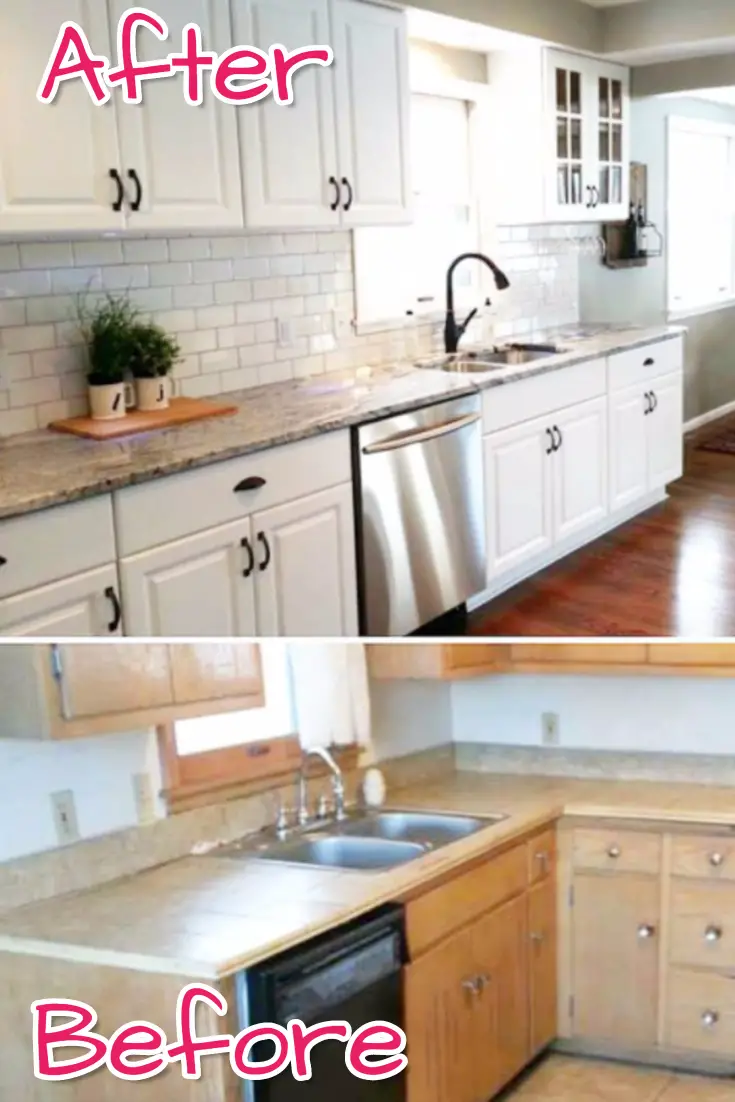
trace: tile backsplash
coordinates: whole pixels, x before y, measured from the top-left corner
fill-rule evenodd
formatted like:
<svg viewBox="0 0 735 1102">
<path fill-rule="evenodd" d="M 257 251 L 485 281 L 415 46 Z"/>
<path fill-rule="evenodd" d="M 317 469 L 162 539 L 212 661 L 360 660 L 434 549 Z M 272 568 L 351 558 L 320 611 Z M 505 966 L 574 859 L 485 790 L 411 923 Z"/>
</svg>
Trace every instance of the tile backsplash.
<svg viewBox="0 0 735 1102">
<path fill-rule="evenodd" d="M 0 437 L 45 427 L 49 421 L 87 411 L 83 359 L 76 317 L 78 296 L 128 292 L 136 305 L 178 336 L 184 358 L 175 371 L 176 393 L 199 397 L 336 370 L 424 356 L 440 349 L 440 327 L 427 321 L 396 329 L 358 334 L 354 326 L 354 281 L 351 233 L 331 231 L 161 238 L 48 240 L 0 244 Z M 511 291 L 499 296 L 483 324 L 503 339 L 546 326 L 574 323 L 579 319 L 579 230 L 573 226 L 501 228 L 495 258 L 512 279 Z"/>
</svg>

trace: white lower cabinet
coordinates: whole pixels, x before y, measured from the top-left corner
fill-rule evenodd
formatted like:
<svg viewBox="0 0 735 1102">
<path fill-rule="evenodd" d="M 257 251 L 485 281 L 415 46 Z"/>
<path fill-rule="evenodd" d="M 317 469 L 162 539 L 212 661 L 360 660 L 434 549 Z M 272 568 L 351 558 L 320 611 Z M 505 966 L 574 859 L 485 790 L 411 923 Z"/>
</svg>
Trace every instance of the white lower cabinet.
<svg viewBox="0 0 735 1102">
<path fill-rule="evenodd" d="M 609 403 L 610 434 L 611 442 L 610 495 L 612 511 L 624 508 L 650 492 L 663 487 L 681 477 L 683 470 L 683 377 L 681 372 L 675 372 L 612 393 Z"/>
<path fill-rule="evenodd" d="M 304 497 L 258 514 L 142 552 L 120 561 L 127 635 L 176 637 L 185 636 L 227 637 L 256 636 L 337 636 L 357 634 L 357 595 L 351 483 Z"/>
<path fill-rule="evenodd" d="M 0 600 L 0 635 L 6 636 L 63 638 L 121 635 L 122 627 L 117 568 L 114 563 L 106 566 Z"/>
<path fill-rule="evenodd" d="M 606 398 L 598 398 L 485 437 L 485 468 L 489 557 L 488 572 L 491 580 L 549 551 L 556 545 L 603 521 L 608 512 Z"/>
</svg>

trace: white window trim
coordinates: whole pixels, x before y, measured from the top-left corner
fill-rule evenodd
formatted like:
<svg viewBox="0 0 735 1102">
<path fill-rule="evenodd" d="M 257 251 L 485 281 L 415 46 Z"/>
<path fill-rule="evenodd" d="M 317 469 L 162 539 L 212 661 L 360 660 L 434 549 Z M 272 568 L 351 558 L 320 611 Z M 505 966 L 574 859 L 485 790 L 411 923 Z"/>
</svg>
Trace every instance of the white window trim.
<svg viewBox="0 0 735 1102">
<path fill-rule="evenodd" d="M 702 118 L 671 114 L 668 118 L 666 153 L 667 192 L 666 197 L 666 241 L 671 242 L 671 215 L 668 199 L 668 182 L 671 171 L 671 138 L 674 133 L 712 134 L 727 137 L 733 144 L 731 168 L 735 177 L 735 125 Z M 710 302 L 675 308 L 671 304 L 670 289 L 671 273 L 669 254 L 665 266 L 665 296 L 667 321 L 674 322 L 705 315 L 735 306 L 735 247 L 733 253 L 733 267 L 731 287 L 720 297 L 715 296 Z M 733 230 L 735 234 L 735 213 Z"/>
</svg>

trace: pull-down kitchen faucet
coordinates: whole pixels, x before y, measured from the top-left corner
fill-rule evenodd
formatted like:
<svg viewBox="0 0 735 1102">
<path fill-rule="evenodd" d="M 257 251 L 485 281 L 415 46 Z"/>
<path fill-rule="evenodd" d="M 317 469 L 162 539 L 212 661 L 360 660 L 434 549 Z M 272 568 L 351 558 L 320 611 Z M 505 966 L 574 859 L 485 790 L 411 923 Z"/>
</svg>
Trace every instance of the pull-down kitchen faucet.
<svg viewBox="0 0 735 1102">
<path fill-rule="evenodd" d="M 456 353 L 461 339 L 470 323 L 478 313 L 477 308 L 473 309 L 463 323 L 457 323 L 454 311 L 454 273 L 459 264 L 468 259 L 475 259 L 480 261 L 490 268 L 493 274 L 496 286 L 501 291 L 509 288 L 510 281 L 503 271 L 488 257 L 484 254 L 471 252 L 462 254 L 453 261 L 447 272 L 447 306 L 445 326 L 445 349 L 448 354 Z"/>
</svg>

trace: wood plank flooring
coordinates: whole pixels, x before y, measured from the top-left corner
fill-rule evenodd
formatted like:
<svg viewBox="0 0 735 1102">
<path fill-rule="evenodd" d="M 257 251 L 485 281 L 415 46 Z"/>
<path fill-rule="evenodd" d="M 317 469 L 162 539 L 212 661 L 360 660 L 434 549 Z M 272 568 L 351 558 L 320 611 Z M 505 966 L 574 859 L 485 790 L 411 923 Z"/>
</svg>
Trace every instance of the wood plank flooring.
<svg viewBox="0 0 735 1102">
<path fill-rule="evenodd" d="M 633 636 L 718 638 L 735 636 L 735 456 L 696 450 L 695 443 L 735 422 L 735 415 L 712 424 L 687 440 L 684 478 L 669 488 L 670 500 L 511 590 L 469 617 L 468 634 L 480 636 Z"/>
<path fill-rule="evenodd" d="M 518 1085 L 503 1096 L 503 1102 L 735 1102 L 735 1081 L 674 1074 L 665 1071 L 590 1060 L 580 1060 L 559 1056 L 551 1056 Z"/>
</svg>

